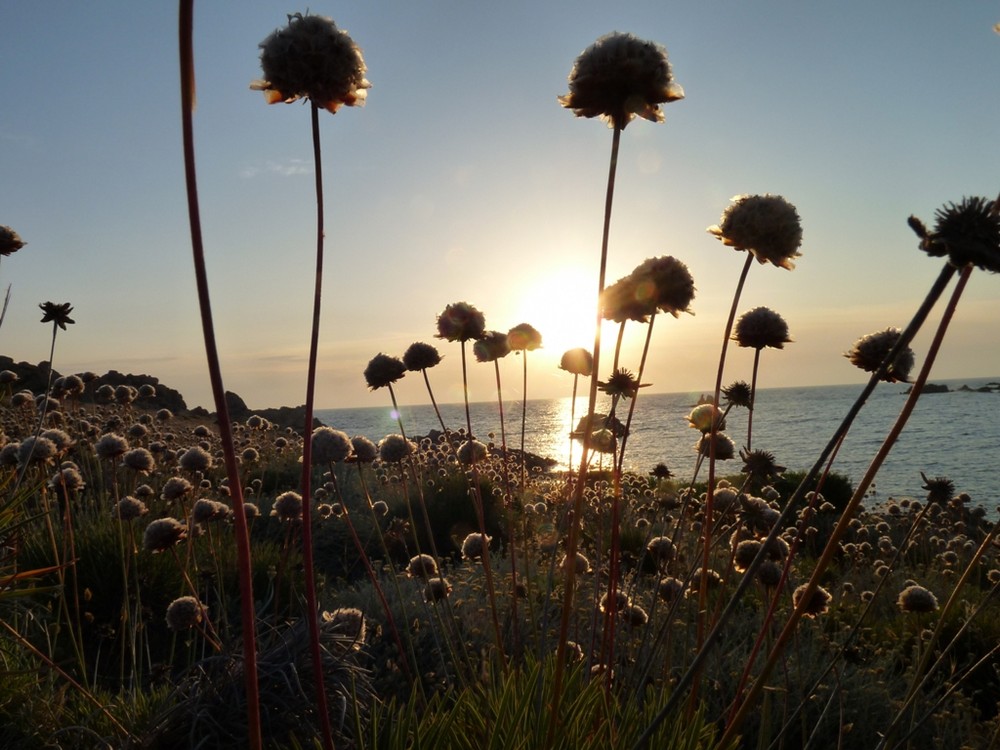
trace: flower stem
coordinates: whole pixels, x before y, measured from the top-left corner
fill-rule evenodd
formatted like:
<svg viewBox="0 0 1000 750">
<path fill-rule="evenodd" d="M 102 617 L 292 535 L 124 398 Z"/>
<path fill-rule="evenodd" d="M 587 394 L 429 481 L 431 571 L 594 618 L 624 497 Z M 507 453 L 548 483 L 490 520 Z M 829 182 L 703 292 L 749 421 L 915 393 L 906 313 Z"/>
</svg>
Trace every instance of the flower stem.
<svg viewBox="0 0 1000 750">
<path fill-rule="evenodd" d="M 759 362 L 761 352 L 761 348 L 757 347 L 755 350 L 751 381 L 751 386 L 748 410 L 747 439 L 746 451 L 752 451 L 752 436 L 753 418 L 755 406 L 756 390 Z"/>
<path fill-rule="evenodd" d="M 254 604 L 249 536 L 231 425 L 216 344 L 207 277 L 198 200 L 193 137 L 193 112 L 195 100 L 195 85 L 193 51 L 193 0 L 180 0 L 179 27 L 181 101 L 184 163 L 193 256 L 207 361 L 233 506 L 241 600 L 241 614 L 245 687 L 247 702 L 248 746 L 253 750 L 259 750 L 262 746 L 257 665 Z"/>
</svg>

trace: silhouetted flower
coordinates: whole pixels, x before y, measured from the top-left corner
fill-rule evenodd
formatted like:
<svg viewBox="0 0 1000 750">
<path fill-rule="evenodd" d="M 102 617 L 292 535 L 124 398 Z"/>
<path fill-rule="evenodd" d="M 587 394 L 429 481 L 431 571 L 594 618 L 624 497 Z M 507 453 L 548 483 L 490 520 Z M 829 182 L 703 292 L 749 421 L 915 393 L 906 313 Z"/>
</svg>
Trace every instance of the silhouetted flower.
<svg viewBox="0 0 1000 750">
<path fill-rule="evenodd" d="M 326 426 L 315 428 L 312 434 L 312 463 L 321 465 L 337 463 L 347 460 L 353 451 L 353 446 L 351 440 L 346 433 Z"/>
<path fill-rule="evenodd" d="M 757 307 L 743 314 L 736 323 L 732 339 L 736 341 L 740 347 L 759 349 L 767 347 L 782 349 L 784 344 L 791 342 L 787 324 L 779 314 L 766 307 Z"/>
<path fill-rule="evenodd" d="M 187 527 L 179 521 L 173 518 L 167 517 L 154 520 L 146 527 L 143 537 L 143 546 L 148 552 L 159 553 L 171 548 L 187 537 Z"/>
<path fill-rule="evenodd" d="M 408 347 L 402 358 L 404 364 L 407 370 L 412 371 L 418 371 L 431 368 L 440 363 L 442 358 L 437 349 L 433 345 L 421 342 L 415 342 Z"/>
<path fill-rule="evenodd" d="M 411 454 L 415 452 L 416 448 L 415 444 L 398 434 L 392 434 L 383 438 L 378 445 L 380 459 L 384 462 L 389 463 L 398 463 Z"/>
<path fill-rule="evenodd" d="M 508 330 L 507 337 L 508 343 L 512 351 L 532 351 L 542 347 L 542 334 L 536 329 L 528 323 L 521 323 Z"/>
<path fill-rule="evenodd" d="M 123 521 L 132 521 L 148 513 L 148 509 L 144 503 L 136 497 L 130 495 L 124 497 L 116 504 L 113 516 L 118 518 Z"/>
<path fill-rule="evenodd" d="M 664 116 L 659 104 L 680 100 L 684 97 L 683 89 L 674 81 L 665 48 L 657 44 L 639 39 L 630 34 L 615 32 L 601 37 L 577 57 L 569 77 L 569 94 L 559 97 L 559 102 L 580 117 L 600 117 L 614 127 L 623 130 L 636 115 L 654 122 L 663 122 Z"/>
<path fill-rule="evenodd" d="M 464 341 L 481 338 L 485 330 L 485 322 L 484 315 L 472 305 L 464 302 L 460 302 L 447 305 L 445 309 L 437 318 L 438 337 L 451 341 Z"/>
<path fill-rule="evenodd" d="M 46 302 L 39 305 L 44 314 L 41 323 L 51 322 L 66 331 L 67 325 L 76 323 L 69 316 L 73 309 L 70 303 L 63 303 L 59 304 L 51 302 Z"/>
<path fill-rule="evenodd" d="M 631 273 L 635 281 L 637 297 L 643 300 L 647 299 L 657 308 L 676 317 L 682 312 L 690 312 L 689 307 L 695 295 L 693 278 L 685 264 L 670 255 L 647 259 Z"/>
<path fill-rule="evenodd" d="M 492 362 L 504 357 L 511 351 L 508 339 L 508 335 L 498 331 L 486 331 L 477 339 L 473 345 L 473 354 L 478 362 Z"/>
<path fill-rule="evenodd" d="M 959 204 L 951 203 L 937 210 L 934 231 L 929 233 L 922 223 L 912 215 L 909 219 L 909 225 L 921 238 L 920 248 L 932 256 L 939 257 L 947 256 L 951 264 L 960 268 L 969 264 L 994 273 L 1000 272 L 1000 202 L 981 197 L 963 198 Z"/>
<path fill-rule="evenodd" d="M 205 607 L 193 596 L 182 596 L 171 602 L 167 609 L 165 618 L 169 628 L 174 631 L 181 631 L 191 629 L 205 618 Z"/>
<path fill-rule="evenodd" d="M 660 462 L 650 471 L 650 475 L 658 479 L 668 479 L 674 476 L 665 463 Z"/>
<path fill-rule="evenodd" d="M 649 289 L 645 288 L 646 296 L 640 296 L 640 289 L 635 276 L 630 274 L 609 285 L 601 292 L 600 303 L 603 318 L 620 324 L 629 320 L 642 323 L 647 323 L 651 314 L 657 309 Z"/>
<path fill-rule="evenodd" d="M 481 462 L 487 458 L 488 454 L 487 446 L 478 440 L 467 440 L 457 449 L 457 456 L 460 462 L 464 465 L 470 465 Z"/>
<path fill-rule="evenodd" d="M 452 586 L 445 577 L 435 577 L 427 580 L 425 588 L 425 599 L 428 601 L 439 601 L 447 597 L 452 590 Z"/>
<path fill-rule="evenodd" d="M 5 225 L 0 225 L 0 256 L 6 257 L 22 248 L 25 244 L 17 232 L 10 227 Z"/>
<path fill-rule="evenodd" d="M 461 547 L 462 556 L 468 560 L 482 559 L 485 554 L 488 554 L 491 537 L 481 533 L 475 532 L 467 535 L 463 541 Z"/>
<path fill-rule="evenodd" d="M 114 459 L 123 455 L 129 448 L 127 441 L 122 437 L 114 433 L 107 433 L 100 438 L 94 445 L 95 452 L 99 458 L 106 460 Z"/>
<path fill-rule="evenodd" d="M 929 480 L 923 472 L 920 472 L 923 482 L 922 489 L 928 492 L 927 499 L 927 503 L 933 503 L 944 504 L 951 500 L 955 493 L 955 487 L 954 482 L 945 477 L 935 477 Z"/>
<path fill-rule="evenodd" d="M 714 442 L 715 446 L 714 455 L 716 460 L 729 460 L 735 457 L 735 446 L 732 440 L 724 433 L 717 431 L 714 435 Z M 712 433 L 704 433 L 695 445 L 695 450 L 701 455 L 707 458 L 709 457 L 712 443 Z"/>
<path fill-rule="evenodd" d="M 378 448 L 371 440 L 363 436 L 356 436 L 351 439 L 353 453 L 348 459 L 360 463 L 372 463 L 378 456 Z"/>
<path fill-rule="evenodd" d="M 743 381 L 737 381 L 721 389 L 722 395 L 728 404 L 738 407 L 750 408 L 751 403 L 751 397 L 752 395 L 750 385 Z"/>
<path fill-rule="evenodd" d="M 656 563 L 660 565 L 664 565 L 672 561 L 676 556 L 676 547 L 669 537 L 663 536 L 659 536 L 651 539 L 647 544 L 647 551 Z"/>
<path fill-rule="evenodd" d="M 618 368 L 607 381 L 599 381 L 598 386 L 600 391 L 612 397 L 636 398 L 639 388 L 646 387 L 651 384 L 640 384 L 631 372 L 624 368 Z"/>
<path fill-rule="evenodd" d="M 301 520 L 303 511 L 303 501 L 302 497 L 299 493 L 292 491 L 287 491 L 277 496 L 272 507 L 271 515 L 276 517 L 281 521 L 288 522 Z"/>
<path fill-rule="evenodd" d="M 587 377 L 591 376 L 593 364 L 593 358 L 591 354 L 587 349 L 581 348 L 575 348 L 566 351 L 562 356 L 559 367 L 561 369 L 576 375 Z"/>
<path fill-rule="evenodd" d="M 368 387 L 372 390 L 388 386 L 402 378 L 405 374 L 407 369 L 403 362 L 398 358 L 380 353 L 370 360 L 364 372 L 364 376 Z"/>
<path fill-rule="evenodd" d="M 929 613 L 938 610 L 938 601 L 934 594 L 924 587 L 917 585 L 911 585 L 902 590 L 899 595 L 897 600 L 897 604 L 902 611 L 912 613 Z"/>
<path fill-rule="evenodd" d="M 418 554 L 410 559 L 406 571 L 407 575 L 412 578 L 416 578 L 427 579 L 438 574 L 438 567 L 436 562 L 433 557 L 427 554 Z"/>
<path fill-rule="evenodd" d="M 829 603 L 832 598 L 828 591 L 818 585 L 805 602 L 803 612 L 804 616 L 815 617 L 827 612 Z M 804 599 L 808 584 L 802 584 L 793 591 L 792 598 L 793 604 L 797 609 Z"/>
<path fill-rule="evenodd" d="M 856 341 L 850 351 L 844 354 L 852 364 L 867 372 L 876 372 L 899 340 L 901 333 L 899 329 L 891 327 L 882 331 L 866 335 Z M 906 382 L 914 363 L 914 354 L 907 345 L 898 353 L 882 378 L 885 382 Z"/>
<path fill-rule="evenodd" d="M 260 44 L 262 69 L 266 80 L 252 82 L 251 88 L 264 91 L 268 103 L 291 102 L 301 97 L 306 97 L 334 114 L 342 105 L 359 106 L 364 104 L 370 84 L 365 78 L 366 67 L 360 49 L 346 32 L 337 28 L 332 20 L 324 17 L 296 13 L 288 16 L 288 26 L 275 31 Z"/>
<path fill-rule="evenodd" d="M 785 471 L 786 467 L 777 465 L 773 453 L 763 450 L 746 451 L 741 449 L 740 456 L 744 463 L 741 473 L 748 474 L 751 478 L 763 482 L 769 482 L 776 478 Z"/>
<path fill-rule="evenodd" d="M 720 224 L 707 229 L 727 246 L 751 252 L 760 263 L 770 262 L 775 265 L 791 270 L 795 267 L 792 259 L 801 255 L 798 251 L 802 238 L 800 220 L 795 207 L 779 195 L 743 195 L 734 197 L 730 206 L 724 212 Z"/>
<path fill-rule="evenodd" d="M 180 468 L 191 473 L 204 472 L 211 468 L 214 462 L 211 454 L 206 450 L 198 446 L 192 446 L 183 452 L 178 459 L 178 464 Z"/>
</svg>

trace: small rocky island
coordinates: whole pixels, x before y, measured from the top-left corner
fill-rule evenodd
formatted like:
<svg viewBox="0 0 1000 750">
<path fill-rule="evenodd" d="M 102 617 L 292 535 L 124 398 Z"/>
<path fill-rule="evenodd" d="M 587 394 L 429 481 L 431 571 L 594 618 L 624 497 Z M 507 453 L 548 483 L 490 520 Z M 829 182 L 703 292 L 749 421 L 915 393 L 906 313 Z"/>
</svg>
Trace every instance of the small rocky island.
<svg viewBox="0 0 1000 750">
<path fill-rule="evenodd" d="M 978 393 L 1000 393 L 1000 382 L 990 382 L 982 386 L 976 388 L 972 388 L 965 384 L 954 390 L 943 384 L 926 383 L 924 386 L 921 393 L 926 394 L 957 392 Z M 912 390 L 912 386 L 904 392 L 908 395 Z"/>
</svg>

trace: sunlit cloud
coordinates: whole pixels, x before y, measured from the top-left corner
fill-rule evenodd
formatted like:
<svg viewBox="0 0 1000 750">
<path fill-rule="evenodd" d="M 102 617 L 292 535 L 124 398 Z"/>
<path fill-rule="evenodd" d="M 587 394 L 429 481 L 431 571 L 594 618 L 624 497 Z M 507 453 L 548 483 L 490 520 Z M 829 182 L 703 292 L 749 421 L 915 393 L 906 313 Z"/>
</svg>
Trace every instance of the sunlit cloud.
<svg viewBox="0 0 1000 750">
<path fill-rule="evenodd" d="M 311 163 L 301 159 L 289 159 L 282 162 L 268 161 L 261 165 L 250 165 L 243 168 L 239 173 L 241 177 L 247 179 L 255 177 L 261 174 L 276 174 L 280 176 L 292 176 L 312 174 L 313 168 Z"/>
</svg>

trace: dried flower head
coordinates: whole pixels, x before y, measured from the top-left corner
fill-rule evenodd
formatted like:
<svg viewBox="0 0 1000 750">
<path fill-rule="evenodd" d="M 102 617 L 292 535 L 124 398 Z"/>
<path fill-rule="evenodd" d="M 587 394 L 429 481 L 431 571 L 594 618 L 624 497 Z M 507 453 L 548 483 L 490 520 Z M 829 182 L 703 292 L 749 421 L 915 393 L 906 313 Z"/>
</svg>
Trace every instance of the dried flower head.
<svg viewBox="0 0 1000 750">
<path fill-rule="evenodd" d="M 624 368 L 620 368 L 613 372 L 612 376 L 606 381 L 599 381 L 598 386 L 599 390 L 611 397 L 628 398 L 636 398 L 639 388 L 646 387 L 651 384 L 641 384 L 630 371 Z"/>
<path fill-rule="evenodd" d="M 192 473 L 201 472 L 205 472 L 213 466 L 213 457 L 208 451 L 199 446 L 193 446 L 182 453 L 178 459 L 178 463 L 181 469 Z"/>
<path fill-rule="evenodd" d="M 207 498 L 201 498 L 196 501 L 192 507 L 192 518 L 194 522 L 201 524 L 216 521 L 226 520 L 229 516 L 230 508 L 226 504 Z"/>
<path fill-rule="evenodd" d="M 116 517 L 123 521 L 133 521 L 148 513 L 148 509 L 144 503 L 134 496 L 129 495 L 122 498 L 115 506 L 113 517 Z"/>
<path fill-rule="evenodd" d="M 206 615 L 206 609 L 195 596 L 183 596 L 176 599 L 167 607 L 165 619 L 169 628 L 174 631 L 188 630 L 202 622 Z"/>
<path fill-rule="evenodd" d="M 138 474 L 148 474 L 155 469 L 155 461 L 150 451 L 140 447 L 127 451 L 122 457 L 122 465 L 126 468 Z"/>
<path fill-rule="evenodd" d="M 379 456 L 382 461 L 388 463 L 398 463 L 416 451 L 416 445 L 399 434 L 392 434 L 383 438 L 378 445 Z"/>
<path fill-rule="evenodd" d="M 708 231 L 728 246 L 751 252 L 760 263 L 768 262 L 790 270 L 794 268 L 793 259 L 801 255 L 798 251 L 802 240 L 802 230 L 796 208 L 780 195 L 737 195 L 723 213 L 720 224 L 709 227 Z"/>
<path fill-rule="evenodd" d="M 433 345 L 421 342 L 415 342 L 408 347 L 402 358 L 404 364 L 407 370 L 412 371 L 418 371 L 428 369 L 433 367 L 440 363 L 442 358 L 437 349 Z"/>
<path fill-rule="evenodd" d="M 511 350 L 508 339 L 508 335 L 498 331 L 486 331 L 477 339 L 473 345 L 473 353 L 477 361 L 482 363 L 495 361 L 506 356 Z"/>
<path fill-rule="evenodd" d="M 364 436 L 356 436 L 350 439 L 353 451 L 349 460 L 360 463 L 372 463 L 378 456 L 378 448 L 371 440 Z"/>
<path fill-rule="evenodd" d="M 928 492 L 927 499 L 927 503 L 933 503 L 944 504 L 951 500 L 955 494 L 955 483 L 946 477 L 935 477 L 929 480 L 923 472 L 920 473 L 924 483 L 921 488 Z"/>
<path fill-rule="evenodd" d="M 588 377 L 592 374 L 593 358 L 590 352 L 584 348 L 575 348 L 566 351 L 562 356 L 559 367 L 563 370 L 579 376 Z"/>
<path fill-rule="evenodd" d="M 738 407 L 750 408 L 751 403 L 751 386 L 744 381 L 737 381 L 721 389 L 722 395 L 728 405 Z"/>
<path fill-rule="evenodd" d="M 348 459 L 354 450 L 351 440 L 345 432 L 325 426 L 314 429 L 312 436 L 312 460 L 314 465 L 324 465 L 342 462 Z"/>
<path fill-rule="evenodd" d="M 695 294 L 693 278 L 685 264 L 670 255 L 647 259 L 632 272 L 637 299 L 647 300 L 660 310 L 677 317 L 683 312 L 691 312 L 689 308 Z"/>
<path fill-rule="evenodd" d="M 910 585 L 901 591 L 896 602 L 903 612 L 916 613 L 929 613 L 938 610 L 938 601 L 934 594 L 924 587 L 917 585 Z"/>
<path fill-rule="evenodd" d="M 186 526 L 176 519 L 169 517 L 154 520 L 146 527 L 143 537 L 143 546 L 147 551 L 158 553 L 168 550 L 186 538 L 188 531 Z"/>
<path fill-rule="evenodd" d="M 486 445 L 477 440 L 467 440 L 457 449 L 457 455 L 460 462 L 464 465 L 471 465 L 485 460 L 488 456 L 488 450 Z"/>
<path fill-rule="evenodd" d="M 483 314 L 473 306 L 465 302 L 459 302 L 447 305 L 437 319 L 438 338 L 442 338 L 450 341 L 464 341 L 481 338 L 485 331 L 485 319 Z"/>
<path fill-rule="evenodd" d="M 67 325 L 76 323 L 69 316 L 73 309 L 70 303 L 63 303 L 59 304 L 51 302 L 40 303 L 39 307 L 43 312 L 42 323 L 53 322 L 54 325 L 66 330 Z"/>
<path fill-rule="evenodd" d="M 744 463 L 741 473 L 748 474 L 752 479 L 763 482 L 770 482 L 777 478 L 785 471 L 787 467 L 777 465 L 773 453 L 765 450 L 757 450 L 747 451 L 740 449 L 740 457 Z"/>
<path fill-rule="evenodd" d="M 647 544 L 646 549 L 655 562 L 659 565 L 665 565 L 673 560 L 676 556 L 676 547 L 669 537 L 663 536 L 652 537 Z"/>
<path fill-rule="evenodd" d="M 425 597 L 427 601 L 439 601 L 446 598 L 452 590 L 452 586 L 445 577 L 435 577 L 427 580 L 425 588 Z"/>
<path fill-rule="evenodd" d="M 656 464 L 650 472 L 650 476 L 651 476 L 657 479 L 669 479 L 674 476 L 668 466 L 664 463 L 661 462 Z"/>
<path fill-rule="evenodd" d="M 648 323 L 649 317 L 657 310 L 648 286 L 640 288 L 633 273 L 607 286 L 601 291 L 600 302 L 601 313 L 603 318 L 620 324 L 629 321 Z"/>
<path fill-rule="evenodd" d="M 407 369 L 401 359 L 380 353 L 370 360 L 364 371 L 364 377 L 368 386 L 372 390 L 388 386 L 402 378 L 405 374 Z"/>
<path fill-rule="evenodd" d="M 614 32 L 601 37 L 577 57 L 569 77 L 569 93 L 559 98 L 559 102 L 580 117 L 599 117 L 612 127 L 623 130 L 635 115 L 654 122 L 661 122 L 665 119 L 660 105 L 684 98 L 683 89 L 674 81 L 666 50 L 654 42 L 641 40 L 630 34 Z"/>
<path fill-rule="evenodd" d="M 660 580 L 657 587 L 657 593 L 659 597 L 668 603 L 672 602 L 680 596 L 684 589 L 684 585 L 682 581 L 674 577 L 669 577 Z"/>
<path fill-rule="evenodd" d="M 826 613 L 832 597 L 827 590 L 822 587 L 818 586 L 811 593 L 808 599 L 804 599 L 808 588 L 808 584 L 802 584 L 793 591 L 792 597 L 793 605 L 797 608 L 802 606 L 804 616 L 813 617 Z"/>
<path fill-rule="evenodd" d="M 512 351 L 532 351 L 542 347 L 542 336 L 540 332 L 528 323 L 521 323 L 508 330 L 507 337 L 507 341 Z"/>
<path fill-rule="evenodd" d="M 303 511 L 303 504 L 302 497 L 299 493 L 292 491 L 286 491 L 276 497 L 272 508 L 271 515 L 276 517 L 283 522 L 289 522 L 301 520 Z"/>
<path fill-rule="evenodd" d="M 909 224 L 921 238 L 920 248 L 932 256 L 939 257 L 947 256 L 950 263 L 959 268 L 969 264 L 994 273 L 1000 272 L 1000 198 L 996 201 L 981 197 L 963 198 L 960 204 L 950 203 L 937 210 L 934 231 L 928 232 L 922 223 L 914 217 L 910 217 Z"/>
<path fill-rule="evenodd" d="M 463 541 L 461 547 L 462 556 L 468 560 L 473 560 L 482 559 L 485 554 L 488 554 L 491 537 L 481 533 L 475 532 L 467 535 Z"/>
<path fill-rule="evenodd" d="M 265 80 L 252 82 L 251 88 L 264 91 L 268 103 L 291 102 L 301 97 L 307 97 L 317 105 L 335 114 L 341 105 L 360 106 L 364 104 L 370 84 L 365 78 L 366 66 L 360 49 L 346 32 L 337 28 L 331 19 L 318 16 L 297 14 L 288 15 L 288 26 L 275 31 L 261 43 L 261 64 Z"/>
<path fill-rule="evenodd" d="M 22 248 L 25 244 L 17 232 L 10 227 L 5 225 L 0 225 L 0 256 L 6 257 Z"/>
<path fill-rule="evenodd" d="M 580 552 L 576 552 L 572 558 L 565 556 L 559 565 L 565 571 L 571 564 L 576 575 L 583 575 L 591 572 L 592 569 L 588 558 Z"/>
<path fill-rule="evenodd" d="M 740 347 L 753 348 L 759 350 L 768 347 L 782 349 L 785 343 L 791 342 L 789 335 L 788 325 L 779 314 L 767 307 L 757 307 L 743 314 L 736 323 L 732 339 L 736 341 Z"/>
<path fill-rule="evenodd" d="M 125 454 L 129 447 L 127 441 L 122 437 L 114 433 L 109 433 L 104 435 L 95 443 L 94 448 L 98 457 L 105 460 L 109 460 L 117 458 Z"/>
<path fill-rule="evenodd" d="M 694 407 L 687 417 L 690 427 L 697 429 L 704 434 L 711 432 L 713 428 L 713 420 L 715 423 L 715 430 L 722 431 L 726 429 L 726 424 L 722 413 L 717 407 L 710 403 L 703 403 Z"/>
<path fill-rule="evenodd" d="M 167 480 L 161 491 L 161 499 L 170 502 L 177 500 L 187 494 L 193 489 L 193 485 L 186 479 L 182 477 L 176 476 Z"/>
<path fill-rule="evenodd" d="M 723 432 L 718 432 L 714 433 L 704 433 L 694 447 L 697 452 L 707 459 L 711 454 L 714 436 L 714 456 L 716 460 L 729 460 L 735 457 L 735 445 L 731 439 Z"/>
<path fill-rule="evenodd" d="M 867 372 L 876 372 L 900 339 L 901 331 L 893 326 L 882 331 L 869 334 L 857 340 L 849 351 L 844 354 L 853 365 Z M 914 363 L 914 352 L 908 346 L 900 350 L 881 379 L 886 382 L 906 382 Z"/>
<path fill-rule="evenodd" d="M 438 567 L 434 558 L 428 554 L 418 554 L 410 559 L 406 569 L 407 575 L 412 578 L 417 578 L 426 579 L 438 575 Z"/>
</svg>

